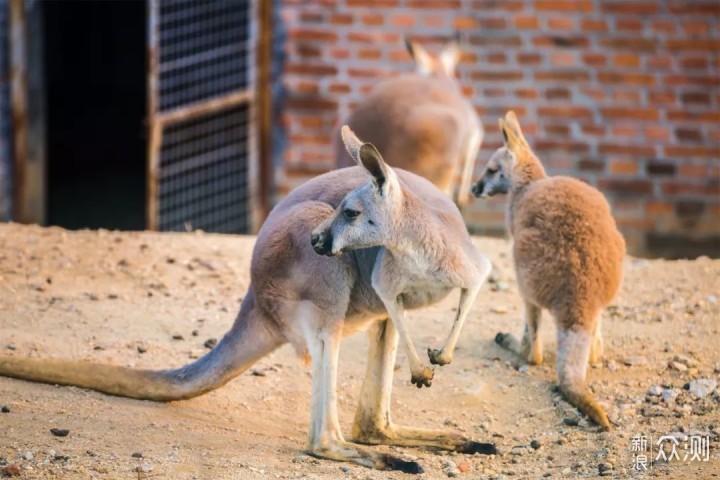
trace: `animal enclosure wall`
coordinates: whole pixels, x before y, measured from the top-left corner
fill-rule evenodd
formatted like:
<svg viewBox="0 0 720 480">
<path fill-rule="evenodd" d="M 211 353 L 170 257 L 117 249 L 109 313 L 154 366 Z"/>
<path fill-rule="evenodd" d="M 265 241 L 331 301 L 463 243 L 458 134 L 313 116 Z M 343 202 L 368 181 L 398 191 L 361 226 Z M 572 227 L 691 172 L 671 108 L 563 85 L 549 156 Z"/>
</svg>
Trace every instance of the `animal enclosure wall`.
<svg viewBox="0 0 720 480">
<path fill-rule="evenodd" d="M 484 0 L 286 0 L 282 12 L 289 35 L 284 80 L 287 90 L 284 119 L 288 140 L 281 169 L 275 175 L 282 195 L 314 175 L 334 168 L 330 136 L 335 125 L 382 79 L 413 67 L 401 39 L 406 33 L 435 50 L 457 31 L 465 51 L 458 73 L 466 95 L 475 105 L 486 130 L 479 165 L 501 144 L 496 119 L 511 108 L 519 114 L 529 140 L 551 173 L 576 176 L 600 188 L 609 199 L 633 254 L 670 255 L 720 254 L 720 74 L 717 55 L 720 48 L 720 8 L 715 0 L 684 1 L 516 0 L 492 1 Z M 464 214 L 474 233 L 504 234 L 503 200 L 484 201 L 476 200 Z"/>
</svg>

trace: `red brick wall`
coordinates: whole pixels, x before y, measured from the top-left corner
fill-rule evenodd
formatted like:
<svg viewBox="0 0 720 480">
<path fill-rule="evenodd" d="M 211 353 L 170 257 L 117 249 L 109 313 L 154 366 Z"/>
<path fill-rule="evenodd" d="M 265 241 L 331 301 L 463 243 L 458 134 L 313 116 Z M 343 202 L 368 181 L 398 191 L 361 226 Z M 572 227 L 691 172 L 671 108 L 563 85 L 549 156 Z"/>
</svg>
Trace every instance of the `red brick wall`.
<svg viewBox="0 0 720 480">
<path fill-rule="evenodd" d="M 460 81 L 487 129 L 479 165 L 500 145 L 496 119 L 511 107 L 519 114 L 529 140 L 551 174 L 566 174 L 584 179 L 602 190 L 609 199 L 632 252 L 667 255 L 683 254 L 679 247 L 720 254 L 720 5 L 719 1 L 561 0 L 286 0 L 281 12 L 288 35 L 284 81 L 286 93 L 283 121 L 288 140 L 276 181 L 280 195 L 309 178 L 333 167 L 330 135 L 335 125 L 383 77 L 413 68 L 401 39 L 407 32 L 432 50 L 457 31 L 466 52 L 459 67 Z M 475 232 L 496 234 L 504 231 L 502 201 L 474 201 L 465 216 L 469 226 Z M 664 250 L 669 243 L 674 251 Z"/>
</svg>

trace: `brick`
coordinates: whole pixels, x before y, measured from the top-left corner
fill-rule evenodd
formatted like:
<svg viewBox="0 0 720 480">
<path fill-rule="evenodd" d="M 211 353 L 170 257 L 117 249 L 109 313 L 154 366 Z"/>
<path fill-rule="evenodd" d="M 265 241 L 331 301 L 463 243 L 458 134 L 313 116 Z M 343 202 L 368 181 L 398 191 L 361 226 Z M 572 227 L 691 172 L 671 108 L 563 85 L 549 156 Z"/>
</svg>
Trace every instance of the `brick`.
<svg viewBox="0 0 720 480">
<path fill-rule="evenodd" d="M 675 128 L 675 135 L 676 139 L 680 142 L 687 143 L 698 143 L 703 141 L 703 136 L 701 130 L 697 128 Z"/>
<path fill-rule="evenodd" d="M 475 18 L 469 17 L 458 17 L 453 20 L 453 27 L 458 30 L 468 30 L 477 28 L 477 22 Z"/>
<path fill-rule="evenodd" d="M 674 33 L 676 28 L 676 22 L 672 20 L 666 20 L 660 19 L 662 20 L 653 20 L 650 25 L 653 32 L 661 34 L 667 34 Z"/>
<path fill-rule="evenodd" d="M 628 161 L 615 160 L 611 162 L 610 167 L 610 173 L 617 175 L 625 175 L 636 174 L 638 170 L 637 163 Z"/>
<path fill-rule="evenodd" d="M 576 12 L 585 12 L 585 13 L 593 11 L 593 6 L 592 1 L 588 0 L 535 0 L 534 7 L 539 11 Z"/>
<path fill-rule="evenodd" d="M 598 81 L 602 83 L 619 83 L 629 85 L 645 86 L 647 87 L 655 85 L 655 78 L 653 75 L 640 73 L 620 73 L 616 71 L 602 71 L 598 73 Z"/>
<path fill-rule="evenodd" d="M 650 160 L 646 162 L 646 172 L 648 175 L 659 176 L 673 176 L 677 173 L 677 168 L 675 164 L 669 161 L 654 160 Z"/>
<path fill-rule="evenodd" d="M 579 66 L 579 62 L 576 55 L 570 52 L 563 52 L 559 53 L 551 53 L 551 62 L 553 66 L 562 67 L 566 67 Z"/>
<path fill-rule="evenodd" d="M 569 16 L 563 16 L 559 17 L 552 17 L 547 20 L 547 27 L 552 30 L 558 30 L 562 31 L 575 30 L 576 28 L 576 23 L 574 18 Z"/>
<path fill-rule="evenodd" d="M 347 13 L 335 13 L 330 16 L 330 23 L 334 25 L 347 25 L 352 24 L 354 20 L 354 15 Z"/>
<path fill-rule="evenodd" d="M 598 183 L 599 189 L 604 192 L 612 192 L 618 194 L 636 195 L 639 194 L 648 194 L 652 193 L 652 184 L 650 181 L 637 179 L 601 179 Z"/>
<path fill-rule="evenodd" d="M 703 178 L 707 176 L 709 172 L 707 165 L 699 165 L 685 164 L 681 164 L 678 168 L 678 177 L 690 177 Z"/>
<path fill-rule="evenodd" d="M 671 69 L 674 63 L 675 57 L 668 55 L 651 55 L 646 58 L 646 64 L 648 68 L 652 69 L 663 70 L 667 70 Z"/>
<path fill-rule="evenodd" d="M 390 23 L 393 26 L 403 28 L 407 28 L 415 26 L 415 16 L 412 14 L 395 14 L 391 16 Z"/>
<path fill-rule="evenodd" d="M 459 9 L 461 4 L 459 0 L 406 0 L 407 7 L 411 8 L 422 9 L 440 9 L 442 10 Z"/>
<path fill-rule="evenodd" d="M 384 70 L 378 69 L 369 68 L 365 69 L 357 68 L 349 68 L 347 71 L 349 77 L 376 78 L 382 78 L 388 74 Z"/>
<path fill-rule="evenodd" d="M 658 43 L 656 39 L 652 38 L 626 37 L 611 37 L 609 38 L 604 38 L 600 40 L 600 45 L 605 48 L 619 50 L 625 52 L 629 51 L 651 53 L 656 51 L 658 47 Z"/>
<path fill-rule="evenodd" d="M 705 122 L 713 124 L 717 124 L 720 123 L 720 111 L 707 111 L 703 112 L 687 110 L 671 110 L 666 113 L 667 119 L 671 121 L 700 122 Z"/>
<path fill-rule="evenodd" d="M 639 105 L 642 101 L 642 92 L 635 90 L 616 90 L 612 92 L 612 97 L 613 101 L 619 104 L 634 104 Z"/>
<path fill-rule="evenodd" d="M 337 68 L 332 65 L 295 64 L 287 64 L 285 67 L 285 73 L 304 75 L 327 76 L 333 76 L 337 74 Z"/>
<path fill-rule="evenodd" d="M 666 141 L 669 140 L 670 136 L 669 130 L 665 127 L 660 125 L 654 124 L 656 125 L 644 125 L 644 135 L 646 139 L 650 139 L 662 141 Z"/>
<path fill-rule="evenodd" d="M 697 157 L 720 158 L 720 146 L 705 146 L 701 145 L 695 146 L 666 145 L 664 147 L 665 155 L 671 157 Z"/>
<path fill-rule="evenodd" d="M 547 135 L 552 136 L 570 137 L 570 129 L 569 125 L 565 124 L 550 124 L 548 125 L 544 125 L 544 129 Z"/>
<path fill-rule="evenodd" d="M 654 155 L 656 149 L 652 146 L 636 145 L 624 145 L 616 143 L 601 143 L 598 148 L 600 154 L 628 155 L 631 156 L 640 156 L 649 157 Z"/>
<path fill-rule="evenodd" d="M 720 195 L 720 186 L 717 184 L 714 185 L 709 183 L 694 183 L 686 182 L 673 181 L 669 182 L 665 182 L 661 187 L 661 190 L 664 195 Z"/>
<path fill-rule="evenodd" d="M 538 117 L 559 117 L 568 120 L 587 119 L 592 118 L 592 112 L 589 108 L 580 106 L 562 106 L 537 106 Z"/>
<path fill-rule="evenodd" d="M 505 53 L 501 52 L 492 52 L 488 54 L 487 58 L 487 62 L 493 64 L 506 64 L 507 62 L 507 58 Z"/>
<path fill-rule="evenodd" d="M 615 120 L 622 119 L 627 119 L 643 121 L 657 121 L 659 118 L 659 113 L 657 109 L 653 108 L 621 107 L 604 107 L 600 109 L 603 116 L 609 119 Z"/>
<path fill-rule="evenodd" d="M 380 50 L 372 48 L 362 48 L 357 50 L 357 57 L 360 59 L 378 59 L 382 56 Z"/>
<path fill-rule="evenodd" d="M 296 29 L 294 30 L 290 30 L 289 34 L 291 39 L 296 40 L 307 40 L 328 42 L 332 42 L 336 41 L 338 37 L 336 32 L 328 30 L 312 29 Z"/>
<path fill-rule="evenodd" d="M 366 14 L 361 17 L 362 23 L 369 26 L 376 26 L 383 25 L 384 21 L 384 16 L 377 14 Z"/>
<path fill-rule="evenodd" d="M 533 45 L 537 47 L 549 47 L 572 48 L 583 48 L 589 46 L 589 39 L 584 35 L 579 35 L 575 36 L 569 35 L 549 35 L 545 36 L 540 36 L 533 38 Z"/>
<path fill-rule="evenodd" d="M 616 21 L 616 30 L 623 32 L 636 32 L 641 33 L 644 27 L 642 20 L 637 18 L 618 18 Z"/>
<path fill-rule="evenodd" d="M 640 60 L 638 55 L 625 53 L 613 55 L 613 62 L 616 67 L 625 68 L 635 68 L 639 66 Z"/>
<path fill-rule="evenodd" d="M 381 8 L 395 7 L 399 6 L 399 0 L 345 0 L 346 5 L 349 7 L 357 7 L 370 8 L 374 9 Z"/>
<path fill-rule="evenodd" d="M 552 100 L 555 99 L 559 99 L 566 100 L 570 98 L 571 94 L 569 89 L 565 87 L 556 87 L 552 88 L 548 88 L 545 92 L 545 98 Z"/>
<path fill-rule="evenodd" d="M 683 69 L 707 69 L 709 65 L 708 58 L 701 56 L 685 56 L 680 59 L 680 64 Z"/>
<path fill-rule="evenodd" d="M 697 0 L 690 2 L 682 0 L 675 0 L 668 2 L 668 10 L 674 14 L 684 14 L 711 15 L 717 17 L 720 13 L 716 0 Z"/>
<path fill-rule="evenodd" d="M 293 109 L 326 110 L 336 110 L 338 105 L 336 100 L 314 96 L 299 96 L 289 95 L 285 102 L 285 107 Z"/>
<path fill-rule="evenodd" d="M 302 12 L 300 15 L 300 20 L 304 23 L 308 23 L 319 24 L 325 22 L 325 15 L 321 12 Z"/>
<path fill-rule="evenodd" d="M 667 215 L 673 212 L 673 206 L 670 202 L 666 201 L 658 200 L 648 200 L 645 205 L 645 213 L 649 215 Z"/>
<path fill-rule="evenodd" d="M 535 81 L 569 82 L 584 82 L 589 81 L 590 77 L 589 72 L 584 69 L 557 69 L 559 70 L 543 71 L 536 71 L 534 74 Z"/>
<path fill-rule="evenodd" d="M 675 214 L 679 217 L 683 218 L 690 217 L 696 217 L 700 216 L 705 212 L 706 208 L 706 204 L 704 201 L 690 200 L 679 200 L 675 205 Z"/>
<path fill-rule="evenodd" d="M 334 48 L 330 50 L 330 56 L 334 59 L 346 59 L 350 58 L 350 50 L 346 48 Z"/>
<path fill-rule="evenodd" d="M 585 143 L 568 140 L 559 140 L 537 139 L 533 142 L 533 149 L 540 152 L 544 151 L 557 152 L 580 153 L 587 153 L 589 149 L 589 145 Z"/>
<path fill-rule="evenodd" d="M 601 53 L 591 52 L 584 52 L 582 55 L 583 62 L 587 65 L 594 66 L 604 66 L 607 61 L 607 56 Z"/>
<path fill-rule="evenodd" d="M 516 12 L 524 9 L 524 0 L 505 0 L 497 1 L 479 0 L 475 0 L 470 7 L 474 10 L 491 10 L 494 12 L 500 10 L 510 12 Z"/>
<path fill-rule="evenodd" d="M 373 33 L 363 32 L 349 32 L 347 36 L 348 41 L 360 43 L 395 43 L 399 42 L 400 38 L 399 34 L 393 33 L 387 33 L 377 32 Z"/>
<path fill-rule="evenodd" d="M 484 70 L 480 71 L 471 72 L 471 77 L 473 80 L 482 81 L 519 81 L 523 79 L 523 74 L 521 71 L 517 70 L 491 71 Z"/>
<path fill-rule="evenodd" d="M 676 101 L 676 96 L 674 92 L 670 91 L 662 90 L 664 91 L 650 91 L 648 94 L 650 104 L 658 106 L 674 106 Z"/>
<path fill-rule="evenodd" d="M 517 55 L 517 60 L 519 64 L 524 65 L 535 65 L 540 63 L 542 59 L 541 53 L 533 52 L 519 52 Z"/>
<path fill-rule="evenodd" d="M 690 21 L 684 22 L 682 26 L 683 30 L 687 35 L 694 36 L 706 36 L 710 32 L 712 27 L 709 22 L 694 20 L 696 21 Z"/>
<path fill-rule="evenodd" d="M 535 100 L 539 98 L 539 93 L 536 89 L 528 88 L 515 89 L 514 94 L 518 99 Z"/>
<path fill-rule="evenodd" d="M 476 36 L 478 35 L 469 37 L 469 44 L 485 47 L 519 47 L 522 45 L 522 41 L 520 37 L 516 35 L 490 36 Z"/>
<path fill-rule="evenodd" d="M 607 24 L 606 20 L 598 18 L 592 18 L 590 19 L 583 19 L 581 23 L 581 30 L 585 32 L 607 32 Z"/>
<path fill-rule="evenodd" d="M 448 22 L 446 18 L 442 16 L 435 15 L 431 15 L 425 17 L 423 21 L 424 26 L 433 29 L 447 29 Z"/>
<path fill-rule="evenodd" d="M 536 15 L 523 15 L 521 16 L 516 16 L 514 19 L 514 27 L 517 29 L 529 30 L 533 30 L 538 29 L 539 25 L 539 21 Z"/>
<path fill-rule="evenodd" d="M 296 45 L 296 51 L 299 56 L 304 59 L 311 58 L 320 58 L 322 53 L 321 48 L 315 44 L 307 44 L 298 42 Z"/>
<path fill-rule="evenodd" d="M 602 12 L 610 14 L 624 14 L 647 15 L 651 15 L 657 13 L 659 8 L 657 1 L 642 1 L 614 0 L 613 1 L 605 0 L 601 2 L 601 8 Z"/>
<path fill-rule="evenodd" d="M 637 137 L 638 133 L 638 128 L 636 125 L 626 124 L 613 124 L 611 127 L 611 135 L 618 137 Z"/>
<path fill-rule="evenodd" d="M 507 30 L 507 20 L 503 17 L 481 17 L 479 20 L 480 30 Z"/>
<path fill-rule="evenodd" d="M 692 38 L 690 39 L 670 39 L 666 41 L 666 48 L 672 51 L 690 50 L 699 51 L 715 52 L 720 50 L 720 39 L 704 38 Z"/>
<path fill-rule="evenodd" d="M 579 169 L 583 171 L 600 172 L 604 171 L 605 167 L 605 163 L 603 160 L 592 158 L 584 158 L 579 160 L 577 165 Z"/>
</svg>

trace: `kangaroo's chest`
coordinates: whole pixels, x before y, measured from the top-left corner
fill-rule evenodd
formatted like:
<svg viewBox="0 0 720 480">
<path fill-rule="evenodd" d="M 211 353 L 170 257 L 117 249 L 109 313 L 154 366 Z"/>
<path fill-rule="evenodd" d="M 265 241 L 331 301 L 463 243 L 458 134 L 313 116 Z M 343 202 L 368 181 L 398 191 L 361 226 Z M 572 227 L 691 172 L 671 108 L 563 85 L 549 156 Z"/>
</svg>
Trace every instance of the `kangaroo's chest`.
<svg viewBox="0 0 720 480">
<path fill-rule="evenodd" d="M 413 309 L 422 308 L 436 303 L 444 299 L 451 291 L 452 287 L 440 283 L 418 282 L 419 283 L 408 284 L 405 288 L 400 296 L 404 307 L 408 309 Z"/>
</svg>

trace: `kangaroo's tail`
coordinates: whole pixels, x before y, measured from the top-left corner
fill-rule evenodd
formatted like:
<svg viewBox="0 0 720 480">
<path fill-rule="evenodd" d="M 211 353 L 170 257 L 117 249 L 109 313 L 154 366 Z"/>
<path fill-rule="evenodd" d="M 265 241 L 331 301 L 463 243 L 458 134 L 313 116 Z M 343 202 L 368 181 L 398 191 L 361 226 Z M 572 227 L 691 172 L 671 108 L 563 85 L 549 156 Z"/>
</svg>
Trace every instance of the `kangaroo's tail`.
<svg viewBox="0 0 720 480">
<path fill-rule="evenodd" d="M 247 369 L 258 360 L 285 343 L 284 338 L 264 318 L 254 303 L 252 288 L 243 301 L 240 312 L 232 328 L 212 351 L 196 361 L 177 369 L 165 370 L 144 370 L 72 360 L 27 358 L 0 356 L 0 375 L 36 382 L 76 386 L 122 397 L 160 401 L 171 401 L 195 397 L 218 388 Z"/>
<path fill-rule="evenodd" d="M 592 331 L 571 329 L 565 330 L 558 329 L 557 368 L 561 391 L 567 400 L 595 422 L 606 430 L 610 430 L 610 423 L 605 412 L 586 388 L 586 376 L 590 345 L 592 341 Z"/>
</svg>

